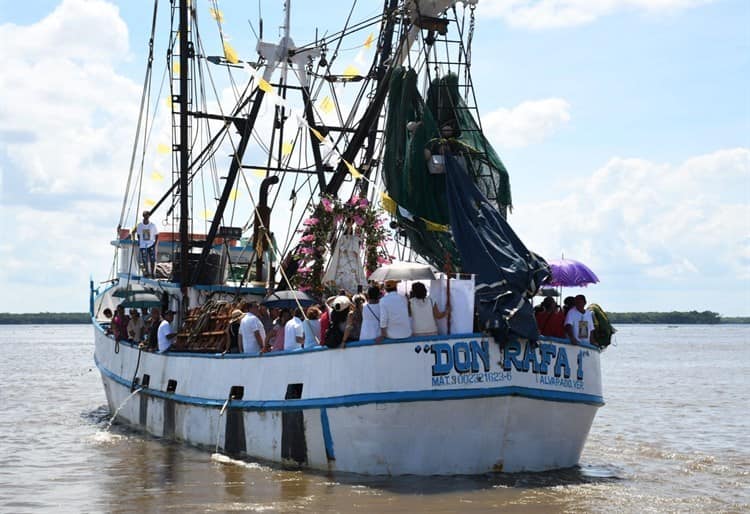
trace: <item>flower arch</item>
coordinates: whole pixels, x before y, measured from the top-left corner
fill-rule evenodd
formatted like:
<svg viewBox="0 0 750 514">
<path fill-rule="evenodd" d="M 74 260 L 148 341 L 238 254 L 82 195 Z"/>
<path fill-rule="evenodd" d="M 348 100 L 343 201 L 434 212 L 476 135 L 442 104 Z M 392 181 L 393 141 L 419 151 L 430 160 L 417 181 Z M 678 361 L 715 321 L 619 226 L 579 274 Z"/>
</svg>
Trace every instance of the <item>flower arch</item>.
<svg viewBox="0 0 750 514">
<path fill-rule="evenodd" d="M 364 269 L 367 277 L 380 265 L 392 262 L 384 243 L 392 238 L 385 227 L 385 222 L 366 198 L 355 196 L 346 202 L 330 196 L 324 196 L 313 210 L 313 215 L 303 221 L 302 236 L 293 257 L 299 264 L 296 276 L 291 280 L 295 287 L 322 296 L 329 285 L 322 282 L 324 271 L 324 263 L 326 255 L 331 249 L 332 236 L 339 226 L 347 220 L 352 221 L 355 232 L 362 237 L 365 253 Z"/>
</svg>

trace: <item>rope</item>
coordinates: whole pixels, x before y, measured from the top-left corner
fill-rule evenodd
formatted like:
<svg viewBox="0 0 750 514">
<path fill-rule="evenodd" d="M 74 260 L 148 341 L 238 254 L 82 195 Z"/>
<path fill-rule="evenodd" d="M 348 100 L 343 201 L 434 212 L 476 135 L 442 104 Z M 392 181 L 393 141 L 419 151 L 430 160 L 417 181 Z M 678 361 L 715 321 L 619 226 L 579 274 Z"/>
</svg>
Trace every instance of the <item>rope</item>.
<svg viewBox="0 0 750 514">
<path fill-rule="evenodd" d="M 139 112 L 139 116 L 136 129 L 135 142 L 131 156 L 130 166 L 126 189 L 126 194 L 122 205 L 120 217 L 118 225 L 118 231 L 124 220 L 124 215 L 127 202 L 127 192 L 129 191 L 138 147 L 137 143 L 141 129 L 144 107 L 147 97 L 147 92 L 149 88 L 153 63 L 153 50 L 157 16 L 158 4 L 158 0 L 154 0 L 154 8 L 152 20 L 152 25 L 151 36 L 149 40 L 149 52 L 147 69 L 145 74 L 142 94 Z"/>
</svg>

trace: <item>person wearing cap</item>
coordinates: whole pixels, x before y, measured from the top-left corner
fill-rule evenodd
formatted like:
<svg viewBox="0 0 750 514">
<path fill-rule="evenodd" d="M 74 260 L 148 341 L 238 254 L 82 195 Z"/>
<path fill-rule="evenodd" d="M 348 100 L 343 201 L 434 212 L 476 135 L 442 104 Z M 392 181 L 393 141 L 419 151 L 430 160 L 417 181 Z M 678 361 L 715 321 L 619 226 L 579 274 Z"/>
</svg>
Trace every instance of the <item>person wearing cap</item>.
<svg viewBox="0 0 750 514">
<path fill-rule="evenodd" d="M 386 295 L 379 301 L 380 309 L 380 335 L 374 340 L 381 343 L 385 338 L 392 339 L 404 339 L 412 336 L 412 329 L 408 309 L 408 303 L 406 297 L 397 293 L 397 288 L 398 280 L 386 280 L 385 285 Z"/>
<path fill-rule="evenodd" d="M 155 224 L 150 221 L 150 211 L 146 210 L 143 213 L 143 221 L 136 226 L 136 233 L 138 237 L 141 261 L 145 271 L 145 276 L 149 276 L 153 278 L 155 276 L 156 254 L 159 233 Z"/>
<path fill-rule="evenodd" d="M 173 321 L 174 311 L 167 310 L 162 314 L 163 318 L 159 326 L 157 334 L 158 346 L 158 352 L 161 353 L 168 351 L 172 344 L 172 340 L 176 335 L 176 333 L 172 331 L 171 322 Z"/>
<path fill-rule="evenodd" d="M 226 341 L 224 351 L 221 353 L 241 353 L 239 333 L 241 319 L 244 317 L 244 313 L 238 309 L 234 309 L 231 313 L 229 322 L 226 329 Z"/>
</svg>

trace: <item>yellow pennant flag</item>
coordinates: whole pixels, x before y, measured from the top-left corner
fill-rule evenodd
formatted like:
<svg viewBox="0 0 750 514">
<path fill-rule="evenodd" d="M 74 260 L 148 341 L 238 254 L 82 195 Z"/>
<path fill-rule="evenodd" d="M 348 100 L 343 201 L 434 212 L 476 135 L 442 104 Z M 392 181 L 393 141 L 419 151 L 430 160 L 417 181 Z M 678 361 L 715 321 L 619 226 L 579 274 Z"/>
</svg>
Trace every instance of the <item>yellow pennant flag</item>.
<svg viewBox="0 0 750 514">
<path fill-rule="evenodd" d="M 385 191 L 381 193 L 381 202 L 384 209 L 391 215 L 395 215 L 397 211 L 397 204 Z"/>
<path fill-rule="evenodd" d="M 180 66 L 179 62 L 174 62 L 173 65 L 172 69 L 174 74 L 177 75 L 180 73 Z"/>
<path fill-rule="evenodd" d="M 266 171 L 264 170 L 257 169 L 252 171 L 252 175 L 255 177 L 260 178 L 262 179 L 266 177 Z"/>
<path fill-rule="evenodd" d="M 172 109 L 173 105 L 172 97 L 170 96 L 169 96 L 165 98 L 165 103 L 168 109 Z"/>
<path fill-rule="evenodd" d="M 235 64 L 239 62 L 238 56 L 234 48 L 226 41 L 224 41 L 223 44 L 224 53 L 225 57 L 230 63 Z"/>
<path fill-rule="evenodd" d="M 239 190 L 235 189 L 232 189 L 230 192 L 228 199 L 232 201 L 235 201 L 238 197 L 240 193 Z"/>
<path fill-rule="evenodd" d="M 365 41 L 363 46 L 367 49 L 371 48 L 372 45 L 374 41 L 374 33 L 371 32 Z"/>
<path fill-rule="evenodd" d="M 293 150 L 294 146 L 291 142 L 286 142 L 282 144 L 282 156 L 287 156 L 291 154 Z"/>
<path fill-rule="evenodd" d="M 363 176 L 352 164 L 347 161 L 343 159 L 342 159 L 352 176 L 353 178 L 358 179 L 363 178 Z"/>
<path fill-rule="evenodd" d="M 359 75 L 359 71 L 354 65 L 350 65 L 343 71 L 342 75 L 347 78 L 352 78 Z"/>
<path fill-rule="evenodd" d="M 334 106 L 333 102 L 329 96 L 326 96 L 318 103 L 320 110 L 326 114 L 328 114 L 333 111 L 334 107 Z"/>
<path fill-rule="evenodd" d="M 267 93 L 273 93 L 273 86 L 264 79 L 262 77 L 259 81 L 258 86 L 261 90 Z"/>
<path fill-rule="evenodd" d="M 156 202 L 154 200 L 150 199 L 145 199 L 144 201 L 144 205 L 147 207 L 151 207 L 155 205 Z"/>
<path fill-rule="evenodd" d="M 431 231 L 446 232 L 450 232 L 450 228 L 448 225 L 444 225 L 433 222 L 424 218 L 421 218 L 425 225 L 427 230 Z"/>
<path fill-rule="evenodd" d="M 221 23 L 224 21 L 223 13 L 220 10 L 212 8 L 209 8 L 209 10 L 211 17 Z"/>
<path fill-rule="evenodd" d="M 319 131 L 312 127 L 309 127 L 309 130 L 315 135 L 318 140 L 322 142 L 325 141 L 325 138 Z"/>
<path fill-rule="evenodd" d="M 161 181 L 164 179 L 163 175 L 159 172 L 155 170 L 154 170 L 151 175 L 151 179 L 157 181 Z"/>
<path fill-rule="evenodd" d="M 163 143 L 159 143 L 157 146 L 157 153 L 162 154 L 167 154 L 171 152 L 171 149 L 169 145 Z"/>
<path fill-rule="evenodd" d="M 214 211 L 207 209 L 202 212 L 203 219 L 209 220 L 212 219 L 214 215 Z"/>
</svg>

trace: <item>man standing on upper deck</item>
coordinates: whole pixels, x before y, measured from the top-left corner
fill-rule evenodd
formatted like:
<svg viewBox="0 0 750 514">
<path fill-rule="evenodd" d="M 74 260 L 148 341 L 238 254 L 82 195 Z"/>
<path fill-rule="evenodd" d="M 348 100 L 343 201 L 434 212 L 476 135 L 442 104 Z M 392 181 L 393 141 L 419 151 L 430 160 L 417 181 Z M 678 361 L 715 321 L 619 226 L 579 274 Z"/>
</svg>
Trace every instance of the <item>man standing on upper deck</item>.
<svg viewBox="0 0 750 514">
<path fill-rule="evenodd" d="M 141 260 L 145 271 L 145 276 L 154 278 L 155 274 L 156 254 L 159 233 L 155 224 L 150 221 L 150 211 L 146 210 L 143 213 L 143 221 L 137 225 L 136 232 L 139 242 L 139 248 Z"/>
<path fill-rule="evenodd" d="M 565 330 L 571 344 L 579 344 L 582 342 L 592 344 L 596 344 L 593 337 L 594 325 L 593 316 L 592 312 L 585 309 L 587 301 L 585 295 L 576 295 L 574 307 L 569 310 L 566 316 L 565 323 Z"/>
<path fill-rule="evenodd" d="M 405 296 L 401 295 L 397 292 L 398 280 L 386 280 L 385 285 L 386 294 L 380 300 L 380 319 L 379 323 L 380 329 L 380 335 L 374 339 L 377 343 L 382 342 L 384 338 L 395 339 L 403 339 L 412 336 L 412 330 L 408 307 L 408 302 Z"/>
</svg>

